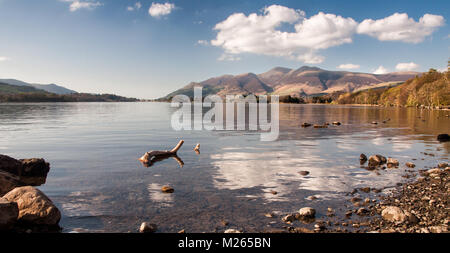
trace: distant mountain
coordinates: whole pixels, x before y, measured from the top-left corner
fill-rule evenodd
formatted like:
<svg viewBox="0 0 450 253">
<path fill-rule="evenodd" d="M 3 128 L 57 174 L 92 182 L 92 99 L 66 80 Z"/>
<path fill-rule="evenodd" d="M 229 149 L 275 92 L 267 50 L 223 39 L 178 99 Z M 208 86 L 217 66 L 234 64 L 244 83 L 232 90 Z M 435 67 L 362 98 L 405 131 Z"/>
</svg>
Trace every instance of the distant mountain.
<svg viewBox="0 0 450 253">
<path fill-rule="evenodd" d="M 27 83 L 19 80 L 13 79 L 0 79 L 0 83 L 19 86 L 25 86 L 32 87 L 43 90 L 48 92 L 62 95 L 63 94 L 70 94 L 77 93 L 77 92 L 55 84 L 37 84 Z"/>
<path fill-rule="evenodd" d="M 371 104 L 384 105 L 407 106 L 450 106 L 450 73 L 449 71 L 442 73 L 430 69 L 430 71 L 420 76 L 414 77 L 399 85 L 394 87 L 387 87 L 354 92 L 340 95 L 336 102 L 340 104 Z"/>
<path fill-rule="evenodd" d="M 382 86 L 382 83 L 387 83 L 401 82 L 420 74 L 419 72 L 397 72 L 380 75 L 364 73 L 341 71 L 331 71 L 325 70 L 315 67 L 304 66 L 297 69 L 293 69 L 277 67 L 258 75 L 252 73 L 248 73 L 234 76 L 232 75 L 226 75 L 209 79 L 201 82 L 193 82 L 182 88 L 169 94 L 161 99 L 169 99 L 175 95 L 184 94 L 193 97 L 193 87 L 199 86 L 203 88 L 203 95 L 216 94 L 223 96 L 229 94 L 267 94 L 299 96 L 305 96 L 317 94 L 329 94 L 335 92 L 350 92 L 362 88 L 364 89 L 373 86 Z"/>
</svg>

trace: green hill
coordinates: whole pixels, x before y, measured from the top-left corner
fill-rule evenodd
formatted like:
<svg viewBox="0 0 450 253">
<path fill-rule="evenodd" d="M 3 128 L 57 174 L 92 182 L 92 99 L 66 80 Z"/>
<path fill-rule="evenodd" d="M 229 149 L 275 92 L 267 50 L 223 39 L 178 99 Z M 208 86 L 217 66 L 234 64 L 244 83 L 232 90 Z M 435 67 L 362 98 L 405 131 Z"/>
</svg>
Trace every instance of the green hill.
<svg viewBox="0 0 450 253">
<path fill-rule="evenodd" d="M 420 76 L 417 76 L 406 81 L 402 84 L 395 87 L 389 87 L 385 88 L 373 89 L 351 93 L 340 95 L 336 102 L 340 104 L 367 104 L 393 106 L 450 106 L 450 73 L 449 71 L 442 73 L 432 69 L 430 71 Z"/>
<path fill-rule="evenodd" d="M 12 94 L 31 93 L 29 92 L 36 93 L 48 93 L 43 90 L 37 89 L 33 87 L 27 86 L 21 86 L 11 85 L 3 83 L 0 83 L 0 94 Z"/>
</svg>

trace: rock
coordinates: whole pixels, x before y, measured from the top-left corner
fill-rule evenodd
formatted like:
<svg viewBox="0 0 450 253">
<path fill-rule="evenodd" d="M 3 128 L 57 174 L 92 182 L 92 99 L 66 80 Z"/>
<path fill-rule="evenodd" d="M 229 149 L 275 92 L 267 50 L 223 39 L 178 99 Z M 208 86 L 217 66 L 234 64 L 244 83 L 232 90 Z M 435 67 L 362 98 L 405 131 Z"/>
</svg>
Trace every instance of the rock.
<svg viewBox="0 0 450 253">
<path fill-rule="evenodd" d="M 293 214 L 289 214 L 285 216 L 282 218 L 283 223 L 284 222 L 294 222 L 296 219 L 294 215 Z"/>
<path fill-rule="evenodd" d="M 309 127 L 313 124 L 307 123 L 306 122 L 302 124 L 301 127 Z"/>
<path fill-rule="evenodd" d="M 331 123 L 334 125 L 339 125 L 337 126 L 341 125 L 341 122 L 335 121 Z"/>
<path fill-rule="evenodd" d="M 0 171 L 0 197 L 17 187 L 23 186 L 24 184 L 20 181 L 18 177 L 6 172 L 2 171 Z"/>
<path fill-rule="evenodd" d="M 17 203 L 8 201 L 6 199 L 0 198 L 0 231 L 3 230 L 7 230 L 11 228 L 17 220 L 18 214 L 19 216 L 19 211 Z"/>
<path fill-rule="evenodd" d="M 440 134 L 437 136 L 437 140 L 441 142 L 445 142 L 450 141 L 450 135 L 448 134 Z"/>
<path fill-rule="evenodd" d="M 315 196 L 308 196 L 307 199 L 310 200 L 315 200 L 318 198 Z"/>
<path fill-rule="evenodd" d="M 357 210 L 357 214 L 361 216 L 368 214 L 370 212 L 366 209 L 364 208 L 360 208 Z"/>
<path fill-rule="evenodd" d="M 386 163 L 387 159 L 383 156 L 379 155 L 374 155 L 369 157 L 369 166 L 378 166 L 383 164 Z"/>
<path fill-rule="evenodd" d="M 13 175 L 20 176 L 22 169 L 22 164 L 20 161 L 8 156 L 4 155 L 0 155 L 0 170 L 7 172 Z"/>
<path fill-rule="evenodd" d="M 367 156 L 364 154 L 360 154 L 360 164 L 363 165 L 367 160 Z"/>
<path fill-rule="evenodd" d="M 172 187 L 168 186 L 163 186 L 161 189 L 162 192 L 165 193 L 173 193 L 174 191 L 174 189 Z"/>
<path fill-rule="evenodd" d="M 314 226 L 314 231 L 318 231 L 316 232 L 322 231 L 326 229 L 326 226 L 322 223 L 316 223 Z"/>
<path fill-rule="evenodd" d="M 298 228 L 294 228 L 294 232 L 299 233 L 313 233 L 313 231 L 303 227 L 296 227 Z"/>
<path fill-rule="evenodd" d="M 429 229 L 428 230 L 432 233 L 444 233 L 448 231 L 446 230 L 448 230 L 446 226 L 431 226 L 427 228 Z"/>
<path fill-rule="evenodd" d="M 241 231 L 234 229 L 228 229 L 223 232 L 225 233 L 241 233 Z"/>
<path fill-rule="evenodd" d="M 435 169 L 430 169 L 425 172 L 427 175 L 436 174 L 440 173 L 441 170 L 438 168 L 433 168 Z"/>
<path fill-rule="evenodd" d="M 316 124 L 312 127 L 317 128 L 328 128 L 328 126 L 326 125 L 318 125 Z"/>
<path fill-rule="evenodd" d="M 408 212 L 404 211 L 398 207 L 392 206 L 387 206 L 382 210 L 381 215 L 384 220 L 397 223 L 402 223 L 408 221 L 408 222 L 413 224 L 419 222 L 418 218 L 414 215 Z"/>
<path fill-rule="evenodd" d="M 147 222 L 143 222 L 140 227 L 139 230 L 140 233 L 153 233 L 157 231 L 157 225 L 148 223 Z"/>
<path fill-rule="evenodd" d="M 369 193 L 371 189 L 369 188 L 371 187 L 364 187 L 360 188 L 361 191 L 367 193 Z"/>
<path fill-rule="evenodd" d="M 178 233 L 185 233 L 185 229 L 181 229 L 183 230 L 178 231 Z"/>
<path fill-rule="evenodd" d="M 375 125 L 379 123 L 375 121 L 372 121 L 371 124 L 375 124 Z"/>
<path fill-rule="evenodd" d="M 410 168 L 414 168 L 415 166 L 415 164 L 411 162 L 407 162 L 405 165 Z"/>
<path fill-rule="evenodd" d="M 277 191 L 271 190 L 271 192 L 270 190 L 271 194 L 276 195 L 277 193 Z"/>
<path fill-rule="evenodd" d="M 311 172 L 307 171 L 299 171 L 298 173 L 303 176 L 305 176 L 309 174 Z"/>
<path fill-rule="evenodd" d="M 16 202 L 19 210 L 18 221 L 35 224 L 44 225 L 57 225 L 61 217 L 61 213 L 58 209 L 53 203 L 46 195 L 36 188 L 31 186 L 22 186 L 24 187 L 19 187 L 5 194 L 3 198 L 7 200 L 7 201 Z"/>
<path fill-rule="evenodd" d="M 300 216 L 304 218 L 313 218 L 315 217 L 315 213 L 316 213 L 315 209 L 314 209 L 310 207 L 303 207 L 305 208 L 301 208 L 298 213 L 299 213 Z"/>
<path fill-rule="evenodd" d="M 438 168 L 444 168 L 448 167 L 448 164 L 444 162 L 445 163 L 442 163 L 438 164 Z"/>
<path fill-rule="evenodd" d="M 8 172 L 12 175 L 17 176 L 22 185 L 29 185 L 36 186 L 44 184 L 48 173 L 50 168 L 48 163 L 43 159 L 34 158 L 30 159 L 25 159 L 17 160 L 8 156 L 0 155 L 0 171 Z"/>
<path fill-rule="evenodd" d="M 354 197 L 349 200 L 353 203 L 361 201 L 362 199 L 358 197 Z"/>
<path fill-rule="evenodd" d="M 399 161 L 395 159 L 391 158 L 388 158 L 387 161 L 387 166 L 390 168 L 394 167 L 398 167 L 399 165 Z"/>
</svg>

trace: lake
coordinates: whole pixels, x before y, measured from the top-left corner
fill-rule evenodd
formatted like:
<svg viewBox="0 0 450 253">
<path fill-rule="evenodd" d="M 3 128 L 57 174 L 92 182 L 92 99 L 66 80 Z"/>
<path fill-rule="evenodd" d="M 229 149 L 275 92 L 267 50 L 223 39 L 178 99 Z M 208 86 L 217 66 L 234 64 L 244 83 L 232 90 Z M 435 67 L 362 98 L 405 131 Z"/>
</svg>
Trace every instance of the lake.
<svg viewBox="0 0 450 253">
<path fill-rule="evenodd" d="M 411 108 L 384 108 L 380 107 L 280 104 L 280 136 L 276 142 L 260 142 L 260 133 L 253 131 L 173 131 L 170 124 L 171 114 L 176 110 L 167 103 L 20 103 L 14 104 L 0 104 L 0 153 L 16 158 L 43 158 L 50 163 L 51 168 L 45 185 L 39 186 L 61 210 L 63 232 L 136 232 L 143 221 L 158 224 L 158 232 L 176 232 L 184 228 L 188 232 L 222 232 L 227 228 L 241 229 L 246 232 L 260 232 L 285 226 L 280 217 L 272 218 L 264 217 L 266 213 L 290 213 L 306 206 L 316 208 L 318 219 L 326 215 L 327 207 L 331 207 L 341 214 L 350 208 L 348 193 L 359 186 L 383 189 L 382 194 L 386 193 L 396 185 L 410 179 L 404 178 L 405 162 L 415 162 L 416 170 L 435 166 L 440 162 L 449 162 L 450 144 L 436 141 L 437 134 L 450 132 L 449 111 L 436 111 Z M 170 158 L 159 162 L 150 167 L 144 167 L 137 159 L 147 151 L 171 149 L 181 138 L 186 142 L 177 155 L 185 162 L 182 168 L 175 159 Z M 399 160 L 401 165 L 398 169 L 368 171 L 359 164 L 360 153 L 368 155 L 379 154 Z M 340 121 L 343 125 L 320 129 L 299 127 L 304 122 L 319 123 Z M 161 193 L 162 185 L 171 185 L 175 190 L 174 194 Z M 197 154 L 192 150 L 197 143 L 201 144 L 201 153 Z M 310 171 L 308 176 L 299 175 L 298 171 Z M 374 192 L 361 197 L 376 197 Z M 316 196 L 317 200 L 309 200 L 308 196 Z M 377 126 L 370 123 L 377 120 Z"/>
</svg>

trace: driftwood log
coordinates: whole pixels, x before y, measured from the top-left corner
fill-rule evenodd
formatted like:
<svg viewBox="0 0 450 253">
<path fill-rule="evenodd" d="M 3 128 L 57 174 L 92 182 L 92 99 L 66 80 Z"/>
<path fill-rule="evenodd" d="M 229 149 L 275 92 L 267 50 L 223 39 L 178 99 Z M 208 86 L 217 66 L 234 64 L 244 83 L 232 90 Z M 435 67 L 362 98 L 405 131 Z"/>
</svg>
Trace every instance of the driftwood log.
<svg viewBox="0 0 450 253">
<path fill-rule="evenodd" d="M 180 140 L 178 144 L 171 150 L 159 151 L 150 151 L 145 153 L 142 157 L 138 159 L 140 161 L 147 167 L 151 166 L 153 163 L 164 160 L 170 157 L 174 158 L 179 164 L 181 168 L 182 166 L 183 168 L 184 163 L 177 155 L 177 151 L 180 149 L 184 142 L 183 140 Z"/>
</svg>

